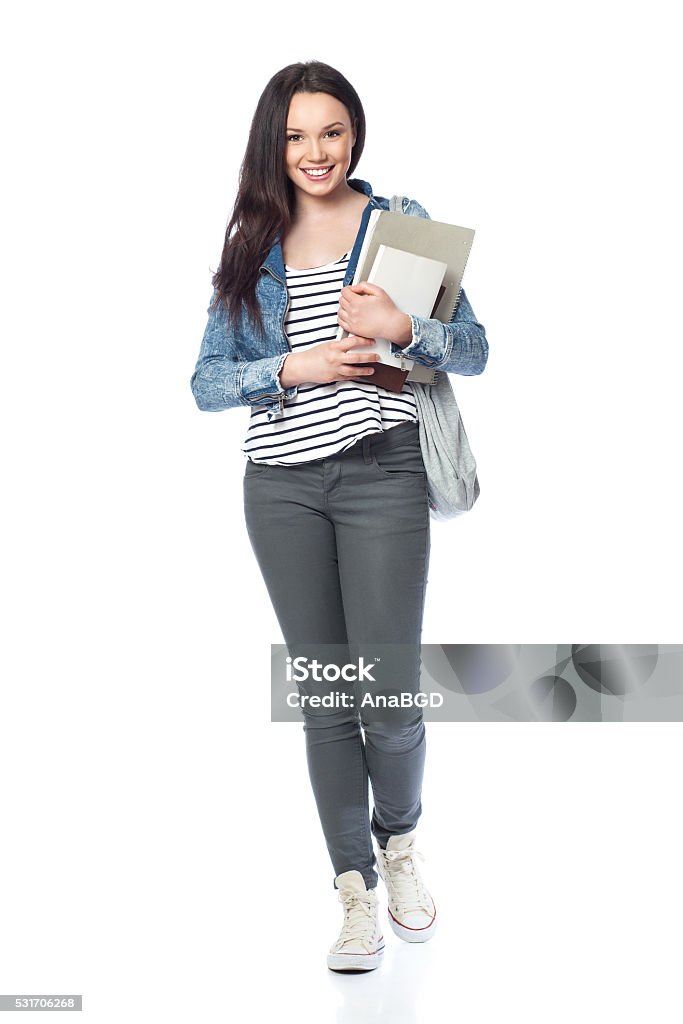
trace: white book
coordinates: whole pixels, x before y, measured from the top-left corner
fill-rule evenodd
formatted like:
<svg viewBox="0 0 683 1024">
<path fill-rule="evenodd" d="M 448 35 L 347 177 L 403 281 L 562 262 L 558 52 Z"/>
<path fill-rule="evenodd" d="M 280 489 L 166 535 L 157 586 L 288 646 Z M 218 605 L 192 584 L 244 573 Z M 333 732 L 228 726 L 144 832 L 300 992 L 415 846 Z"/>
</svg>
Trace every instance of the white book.
<svg viewBox="0 0 683 1024">
<path fill-rule="evenodd" d="M 429 317 L 433 310 L 448 267 L 447 263 L 386 245 L 380 244 L 367 279 L 368 283 L 376 284 L 386 292 L 400 311 L 422 317 Z M 409 370 L 415 365 L 414 361 L 404 356 L 401 364 L 401 353 L 392 353 L 390 339 L 376 338 L 373 346 L 365 346 L 360 349 L 351 349 L 350 352 L 367 353 L 373 352 L 380 355 L 380 361 L 389 365 Z"/>
</svg>

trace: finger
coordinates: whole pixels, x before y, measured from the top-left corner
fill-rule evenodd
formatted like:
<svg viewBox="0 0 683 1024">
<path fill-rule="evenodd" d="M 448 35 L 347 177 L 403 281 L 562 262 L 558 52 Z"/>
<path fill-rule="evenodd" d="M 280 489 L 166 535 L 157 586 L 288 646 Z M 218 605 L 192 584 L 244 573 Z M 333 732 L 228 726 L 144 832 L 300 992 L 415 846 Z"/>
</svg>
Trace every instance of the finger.
<svg viewBox="0 0 683 1024">
<path fill-rule="evenodd" d="M 374 343 L 374 339 L 370 339 L 360 336 L 350 334 L 347 338 L 342 340 L 344 347 L 344 352 L 363 344 L 370 345 Z M 366 358 L 361 353 L 360 358 Z"/>
<path fill-rule="evenodd" d="M 358 294 L 368 294 L 375 295 L 379 294 L 382 290 L 379 286 L 370 283 L 366 281 L 362 281 L 357 284 L 348 286 L 350 290 Z"/>
<path fill-rule="evenodd" d="M 344 362 L 348 364 L 355 363 L 359 363 L 376 362 L 380 361 L 380 357 L 378 353 L 353 353 L 347 352 L 344 358 Z"/>
</svg>

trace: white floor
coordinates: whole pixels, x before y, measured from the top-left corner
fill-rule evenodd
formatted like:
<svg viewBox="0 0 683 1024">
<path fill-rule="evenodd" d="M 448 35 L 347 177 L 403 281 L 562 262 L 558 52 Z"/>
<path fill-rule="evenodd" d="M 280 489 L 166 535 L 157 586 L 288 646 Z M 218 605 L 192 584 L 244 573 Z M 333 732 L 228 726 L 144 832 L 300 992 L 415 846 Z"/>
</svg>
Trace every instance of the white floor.
<svg viewBox="0 0 683 1024">
<path fill-rule="evenodd" d="M 342 914 L 308 779 L 303 733 L 297 725 L 272 725 L 267 718 L 267 693 L 249 729 L 230 729 L 213 696 L 199 692 L 184 720 L 160 718 L 150 742 L 150 715 L 132 716 L 133 698 L 113 701 L 110 717 L 86 757 L 56 758 L 54 776 L 25 755 L 17 791 L 8 785 L 8 822 L 20 822 L 14 839 L 2 849 L 0 958 L 3 993 L 83 993 L 83 1015 L 92 1024 L 222 1024 L 237 1021 L 313 1024 L 406 1024 L 450 1020 L 471 1024 L 497 1024 L 517 1019 L 527 1024 L 680 1024 L 680 922 L 682 917 L 680 801 L 680 724 L 428 724 L 428 756 L 418 837 L 423 875 L 437 903 L 440 927 L 425 946 L 403 944 L 387 926 L 384 964 L 367 975 L 339 976 L 326 967 L 326 953 L 340 930 Z M 81 830 L 77 838 L 35 833 L 28 793 Z M 183 711 L 185 692 L 166 704 Z M 229 714 L 243 714 L 238 700 Z"/>
<path fill-rule="evenodd" d="M 418 847 L 426 857 L 420 868 L 438 906 L 439 928 L 431 941 L 421 946 L 402 943 L 385 923 L 385 961 L 374 973 L 344 976 L 327 971 L 324 955 L 340 929 L 342 917 L 311 797 L 303 758 L 296 764 L 297 727 L 272 726 L 271 753 L 283 772 L 276 778 L 283 842 L 275 846 L 281 873 L 290 877 L 276 902 L 283 929 L 281 948 L 274 937 L 266 943 L 259 966 L 242 974 L 241 988 L 265 995 L 273 1019 L 352 1024 L 454 1020 L 475 1024 L 522 1019 L 528 1024 L 657 1020 L 658 1024 L 680 1021 L 677 991 L 680 949 L 677 934 L 683 902 L 680 885 L 681 839 L 666 796 L 675 798 L 680 757 L 678 727 L 540 724 L 467 726 L 452 724 L 428 725 L 428 755 Z M 303 791 L 287 800 L 287 788 L 294 782 Z M 386 923 L 386 899 L 381 879 L 379 886 Z"/>
</svg>

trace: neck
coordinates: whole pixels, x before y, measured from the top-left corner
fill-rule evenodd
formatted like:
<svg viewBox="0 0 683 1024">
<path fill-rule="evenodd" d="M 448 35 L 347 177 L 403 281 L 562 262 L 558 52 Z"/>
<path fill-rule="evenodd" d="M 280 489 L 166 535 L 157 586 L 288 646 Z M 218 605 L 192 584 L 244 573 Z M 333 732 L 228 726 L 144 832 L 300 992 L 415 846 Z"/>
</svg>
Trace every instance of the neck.
<svg viewBox="0 0 683 1024">
<path fill-rule="evenodd" d="M 347 207 L 352 197 L 360 197 L 360 193 L 343 181 L 333 192 L 320 197 L 307 193 L 300 189 L 296 191 L 296 204 L 294 218 L 296 222 L 301 219 L 312 220 L 320 219 L 324 220 L 331 216 L 335 216 L 343 209 Z"/>
</svg>

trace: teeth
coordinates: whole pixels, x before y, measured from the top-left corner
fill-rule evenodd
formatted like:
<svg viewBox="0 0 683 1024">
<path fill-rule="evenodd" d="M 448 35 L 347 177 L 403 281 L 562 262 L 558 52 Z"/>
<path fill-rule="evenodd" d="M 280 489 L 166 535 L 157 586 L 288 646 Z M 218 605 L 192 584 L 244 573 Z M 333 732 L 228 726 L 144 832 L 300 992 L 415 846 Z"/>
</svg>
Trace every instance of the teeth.
<svg viewBox="0 0 683 1024">
<path fill-rule="evenodd" d="M 314 177 L 320 176 L 327 173 L 331 168 L 329 167 L 327 168 L 313 171 L 308 169 L 301 169 L 308 175 Z"/>
</svg>

